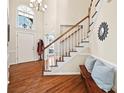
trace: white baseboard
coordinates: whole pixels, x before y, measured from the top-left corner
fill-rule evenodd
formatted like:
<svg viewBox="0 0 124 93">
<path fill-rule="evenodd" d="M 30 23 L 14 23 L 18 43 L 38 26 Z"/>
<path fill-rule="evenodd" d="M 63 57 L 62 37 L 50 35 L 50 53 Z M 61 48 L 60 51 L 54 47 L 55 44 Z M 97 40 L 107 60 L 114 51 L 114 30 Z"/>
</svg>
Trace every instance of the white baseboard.
<svg viewBox="0 0 124 93">
<path fill-rule="evenodd" d="M 48 72 L 44 72 L 44 75 L 80 75 L 80 72 L 64 72 L 56 73 Z"/>
</svg>

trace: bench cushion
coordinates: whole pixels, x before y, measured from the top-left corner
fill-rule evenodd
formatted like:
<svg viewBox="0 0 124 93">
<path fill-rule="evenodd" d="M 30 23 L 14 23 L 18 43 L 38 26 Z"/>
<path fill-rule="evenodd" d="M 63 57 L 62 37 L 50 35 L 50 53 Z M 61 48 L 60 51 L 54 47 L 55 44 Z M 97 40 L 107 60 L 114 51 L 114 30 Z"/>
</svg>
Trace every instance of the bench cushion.
<svg viewBox="0 0 124 93">
<path fill-rule="evenodd" d="M 109 67 L 105 65 L 98 60 L 97 60 L 95 64 L 92 72 L 91 75 L 96 84 L 102 89 L 106 92 L 110 91 L 112 89 L 114 77 L 114 71 L 112 67 Z"/>
<path fill-rule="evenodd" d="M 93 57 L 90 56 L 86 59 L 85 64 L 86 69 L 87 67 L 88 72 L 90 72 L 91 73 L 95 63 L 96 59 Z"/>
</svg>

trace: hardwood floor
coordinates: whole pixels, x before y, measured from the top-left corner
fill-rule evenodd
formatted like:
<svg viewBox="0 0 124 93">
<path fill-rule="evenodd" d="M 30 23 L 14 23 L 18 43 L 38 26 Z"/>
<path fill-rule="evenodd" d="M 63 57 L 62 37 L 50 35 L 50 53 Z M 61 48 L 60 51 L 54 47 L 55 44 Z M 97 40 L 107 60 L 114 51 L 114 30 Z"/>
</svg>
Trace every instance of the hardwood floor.
<svg viewBox="0 0 124 93">
<path fill-rule="evenodd" d="M 87 93 L 86 90 L 86 88 L 83 80 L 82 80 L 80 75 L 70 76 L 72 75 L 68 76 L 42 76 L 42 63 L 44 62 L 40 62 L 41 61 L 37 62 L 32 62 L 10 66 L 10 79 L 9 77 L 10 81 L 10 84 L 8 86 L 8 93 Z"/>
</svg>

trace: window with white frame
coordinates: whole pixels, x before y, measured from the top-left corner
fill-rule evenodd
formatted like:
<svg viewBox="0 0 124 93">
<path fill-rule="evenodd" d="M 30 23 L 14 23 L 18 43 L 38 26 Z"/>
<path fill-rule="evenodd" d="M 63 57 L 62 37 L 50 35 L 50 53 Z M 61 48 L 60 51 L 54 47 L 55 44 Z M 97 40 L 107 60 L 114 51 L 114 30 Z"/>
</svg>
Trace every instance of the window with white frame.
<svg viewBox="0 0 124 93">
<path fill-rule="evenodd" d="M 20 5 L 17 9 L 17 27 L 19 28 L 28 29 L 32 29 L 33 28 L 34 18 L 34 13 L 31 8 L 28 7 L 23 5 Z"/>
</svg>

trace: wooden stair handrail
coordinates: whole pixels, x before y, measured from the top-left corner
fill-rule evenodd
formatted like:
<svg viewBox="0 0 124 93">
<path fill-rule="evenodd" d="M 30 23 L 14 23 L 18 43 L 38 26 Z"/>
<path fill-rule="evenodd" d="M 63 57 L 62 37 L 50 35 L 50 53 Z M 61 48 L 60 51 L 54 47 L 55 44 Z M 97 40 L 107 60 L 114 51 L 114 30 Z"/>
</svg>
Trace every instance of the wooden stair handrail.
<svg viewBox="0 0 124 93">
<path fill-rule="evenodd" d="M 90 17 L 88 16 L 85 17 L 73 26 L 64 33 L 57 38 L 52 42 L 44 48 L 44 50 L 48 48 L 50 46 L 57 41 L 62 37 L 73 29 L 81 23 L 86 19 Z"/>
</svg>

